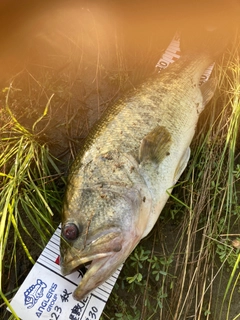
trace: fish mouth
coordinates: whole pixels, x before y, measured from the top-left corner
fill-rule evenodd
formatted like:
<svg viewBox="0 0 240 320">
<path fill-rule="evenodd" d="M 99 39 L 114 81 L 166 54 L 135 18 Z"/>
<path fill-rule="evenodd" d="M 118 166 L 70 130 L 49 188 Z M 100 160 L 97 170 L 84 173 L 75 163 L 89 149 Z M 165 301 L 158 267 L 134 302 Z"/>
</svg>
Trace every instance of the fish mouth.
<svg viewBox="0 0 240 320">
<path fill-rule="evenodd" d="M 103 253 L 92 256 L 86 257 L 77 261 L 70 261 L 70 265 L 65 265 L 67 266 L 62 265 L 61 270 L 62 274 L 66 275 L 78 270 L 82 267 L 86 267 L 86 271 L 77 288 L 73 293 L 73 299 L 80 301 L 87 297 L 92 291 L 110 277 L 123 262 L 123 258 L 115 253 Z"/>
<path fill-rule="evenodd" d="M 76 300 L 80 301 L 83 299 L 106 280 L 113 274 L 116 268 L 112 268 L 111 264 L 109 261 L 109 255 L 104 257 L 98 258 L 97 257 L 93 260 L 91 262 L 88 266 L 87 270 L 78 286 L 74 292 L 73 291 L 73 296 Z"/>
<path fill-rule="evenodd" d="M 61 273 L 65 276 L 70 274 L 78 270 L 82 267 L 86 267 L 86 269 L 90 269 L 94 264 L 94 261 L 97 261 L 110 255 L 112 253 L 103 253 L 95 255 L 85 257 L 83 258 L 79 258 L 79 255 L 78 255 L 74 257 L 66 263 L 61 263 Z"/>
<path fill-rule="evenodd" d="M 63 260 L 61 257 L 61 271 L 63 275 L 67 275 L 80 268 L 85 265 L 87 270 L 73 294 L 73 299 L 80 301 L 85 298 L 96 288 L 109 278 L 122 264 L 140 240 L 139 238 L 131 237 L 124 237 L 122 233 L 115 235 L 106 235 L 102 238 L 95 240 L 80 252 L 75 248 L 71 252 L 71 256 L 63 255 Z"/>
<path fill-rule="evenodd" d="M 112 228 L 107 231 L 102 231 L 98 234 L 95 234 L 94 236 L 87 240 L 82 250 L 80 250 L 76 247 L 72 247 L 69 251 L 69 245 L 63 241 L 62 244 L 63 252 L 61 252 L 61 271 L 63 275 L 67 275 L 71 273 L 75 270 L 82 266 L 91 264 L 94 260 L 98 260 L 112 255 L 114 252 L 118 252 L 122 250 L 123 239 L 121 230 L 116 228 Z"/>
</svg>

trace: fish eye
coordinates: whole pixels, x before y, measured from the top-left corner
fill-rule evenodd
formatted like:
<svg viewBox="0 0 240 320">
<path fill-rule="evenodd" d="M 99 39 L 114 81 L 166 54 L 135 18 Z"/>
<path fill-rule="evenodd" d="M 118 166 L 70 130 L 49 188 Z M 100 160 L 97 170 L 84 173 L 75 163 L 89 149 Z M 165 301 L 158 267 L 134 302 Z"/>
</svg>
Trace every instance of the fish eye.
<svg viewBox="0 0 240 320">
<path fill-rule="evenodd" d="M 77 239 L 79 235 L 79 230 L 78 226 L 74 223 L 68 223 L 64 225 L 62 229 L 62 233 L 63 237 L 67 240 L 72 241 Z"/>
</svg>

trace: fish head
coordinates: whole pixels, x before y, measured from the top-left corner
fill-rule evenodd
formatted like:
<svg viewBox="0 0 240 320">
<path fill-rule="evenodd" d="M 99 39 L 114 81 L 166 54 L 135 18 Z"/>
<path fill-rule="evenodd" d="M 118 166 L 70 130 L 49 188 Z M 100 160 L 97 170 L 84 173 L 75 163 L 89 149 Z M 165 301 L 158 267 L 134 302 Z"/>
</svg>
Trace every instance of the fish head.
<svg viewBox="0 0 240 320">
<path fill-rule="evenodd" d="M 136 246 L 142 237 L 147 220 L 140 218 L 150 210 L 151 202 L 149 195 L 143 196 L 141 192 L 137 189 L 119 185 L 105 186 L 84 189 L 77 192 L 77 188 L 71 188 L 67 191 L 63 209 L 62 232 L 60 249 L 61 253 L 61 271 L 65 276 L 83 265 L 88 266 L 87 271 L 73 295 L 75 299 L 79 301 L 85 297 L 97 287 L 110 277 L 125 260 Z"/>
</svg>

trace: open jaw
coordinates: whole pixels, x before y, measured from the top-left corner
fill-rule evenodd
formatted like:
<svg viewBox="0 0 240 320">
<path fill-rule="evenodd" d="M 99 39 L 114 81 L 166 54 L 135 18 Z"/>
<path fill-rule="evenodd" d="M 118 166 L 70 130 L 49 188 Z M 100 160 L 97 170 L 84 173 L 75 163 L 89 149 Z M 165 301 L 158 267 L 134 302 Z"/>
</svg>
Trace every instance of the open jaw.
<svg viewBox="0 0 240 320">
<path fill-rule="evenodd" d="M 63 262 L 61 260 L 61 273 L 65 276 L 72 273 L 77 270 L 84 266 L 88 269 L 90 268 L 93 262 L 93 261 L 98 260 L 105 257 L 110 255 L 111 253 L 110 252 L 106 253 L 101 253 L 96 255 L 96 254 L 91 256 L 87 256 L 83 258 L 80 258 L 78 254 L 67 261 Z"/>
<path fill-rule="evenodd" d="M 79 284 L 73 294 L 74 299 L 79 301 L 83 299 L 97 287 L 110 277 L 123 262 L 124 260 L 122 256 L 115 252 L 109 252 L 105 253 L 97 254 L 96 255 L 74 260 L 68 262 L 67 266 L 62 265 L 61 269 L 63 274 L 65 275 L 69 274 L 78 269 L 82 266 L 86 266 L 87 270 Z M 119 256 L 116 257 L 116 253 Z"/>
<path fill-rule="evenodd" d="M 61 271 L 63 275 L 69 274 L 83 266 L 87 266 L 87 270 L 73 294 L 74 298 L 79 301 L 83 299 L 97 287 L 105 281 L 119 268 L 139 242 L 141 238 L 142 233 L 138 233 L 135 224 L 132 228 L 124 231 L 117 227 L 105 229 L 95 233 L 94 235 L 88 237 L 84 244 L 77 239 L 71 243 L 62 237 L 61 242 Z"/>
<path fill-rule="evenodd" d="M 64 250 L 62 247 L 61 262 L 61 270 L 63 275 L 69 274 L 85 265 L 87 270 L 73 294 L 74 299 L 79 301 L 83 299 L 97 287 L 105 281 L 119 268 L 139 242 L 141 237 L 135 233 L 131 234 L 131 232 L 119 234 L 110 232 L 102 237 L 95 239 L 86 246 L 83 250 L 79 250 L 75 247 L 71 247 L 71 250 Z"/>
</svg>

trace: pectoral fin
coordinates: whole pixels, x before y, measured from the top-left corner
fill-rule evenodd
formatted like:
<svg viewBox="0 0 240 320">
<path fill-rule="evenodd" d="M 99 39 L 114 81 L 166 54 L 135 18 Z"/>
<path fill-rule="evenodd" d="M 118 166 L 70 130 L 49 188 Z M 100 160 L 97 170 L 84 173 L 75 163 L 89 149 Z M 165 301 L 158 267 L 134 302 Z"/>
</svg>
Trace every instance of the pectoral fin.
<svg viewBox="0 0 240 320">
<path fill-rule="evenodd" d="M 139 152 L 139 158 L 140 162 L 151 161 L 156 163 L 160 163 L 169 153 L 171 142 L 171 135 L 167 129 L 163 126 L 159 126 L 155 128 L 151 131 L 151 132 L 146 135 L 142 141 Z"/>
<path fill-rule="evenodd" d="M 190 156 L 190 147 L 187 148 L 187 149 L 180 160 L 180 161 L 176 169 L 174 177 L 174 184 L 176 183 L 181 175 L 185 169 L 189 160 Z"/>
</svg>

